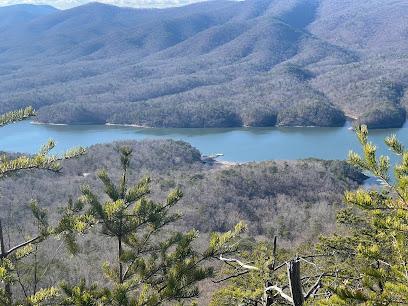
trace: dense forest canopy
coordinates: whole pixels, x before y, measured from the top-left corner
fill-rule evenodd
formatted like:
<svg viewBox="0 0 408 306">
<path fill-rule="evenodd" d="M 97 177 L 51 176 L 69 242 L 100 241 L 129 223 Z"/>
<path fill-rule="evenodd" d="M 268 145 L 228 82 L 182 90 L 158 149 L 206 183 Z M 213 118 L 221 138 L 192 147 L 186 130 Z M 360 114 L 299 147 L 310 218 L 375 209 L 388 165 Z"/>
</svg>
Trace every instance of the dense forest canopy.
<svg viewBox="0 0 408 306">
<path fill-rule="evenodd" d="M 137 142 L 121 142 L 114 144 L 95 145 L 87 149 L 87 154 L 79 158 L 62 162 L 62 170 L 58 176 L 40 170 L 7 178 L 0 182 L 3 197 L 2 208 L 18 219 L 26 217 L 25 206 L 33 198 L 50 210 L 51 215 L 57 212 L 57 208 L 64 204 L 68 197 L 79 195 L 81 185 L 89 185 L 102 192 L 102 185 L 98 182 L 97 171 L 105 168 L 116 178 L 120 178 L 120 166 L 115 149 L 119 145 L 126 145 L 132 148 L 134 153 L 130 167 L 131 171 L 130 178 L 135 182 L 148 174 L 151 178 L 152 198 L 161 199 L 172 189 L 178 187 L 183 190 L 184 196 L 181 202 L 184 217 L 179 225 L 182 229 L 193 227 L 205 233 L 216 231 L 226 231 L 242 220 L 248 223 L 250 233 L 255 236 L 273 237 L 278 232 L 283 242 L 301 243 L 313 238 L 316 233 L 333 230 L 334 212 L 342 204 L 342 193 L 346 190 L 355 188 L 363 182 L 366 177 L 353 169 L 344 162 L 338 161 L 305 160 L 295 161 L 274 161 L 236 165 L 207 164 L 202 161 L 200 152 L 185 142 L 169 140 L 146 141 Z M 54 190 L 62 191 L 55 194 Z M 329 217 L 333 222 L 327 222 Z"/>
<path fill-rule="evenodd" d="M 243 1 L 210 1 L 177 8 L 161 9 L 129 9 L 94 3 L 63 11 L 44 6 L 13 6 L 0 8 L 0 108 L 2 112 L 29 105 L 39 110 L 38 121 L 61 123 L 121 123 L 162 127 L 219 127 L 284 125 L 289 126 L 342 126 L 347 117 L 355 118 L 371 127 L 399 127 L 405 122 L 407 101 L 406 16 L 408 12 L 405 1 L 380 0 L 360 1 L 316 0 L 247 0 Z"/>
</svg>

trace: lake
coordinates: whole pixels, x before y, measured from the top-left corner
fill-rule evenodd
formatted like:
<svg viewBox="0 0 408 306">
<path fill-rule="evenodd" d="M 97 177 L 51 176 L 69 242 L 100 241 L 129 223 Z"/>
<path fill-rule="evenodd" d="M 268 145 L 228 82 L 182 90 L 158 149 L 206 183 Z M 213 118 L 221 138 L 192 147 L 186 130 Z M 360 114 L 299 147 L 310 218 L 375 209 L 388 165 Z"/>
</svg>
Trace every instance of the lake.
<svg viewBox="0 0 408 306">
<path fill-rule="evenodd" d="M 77 146 L 88 146 L 99 143 L 106 143 L 121 140 L 164 139 L 170 139 L 183 140 L 190 143 L 204 154 L 221 153 L 225 155 L 221 159 L 237 162 L 258 161 L 276 159 L 301 159 L 311 157 L 326 159 L 345 159 L 350 149 L 359 150 L 359 145 L 354 133 L 347 126 L 338 128 L 319 128 L 315 127 L 307 128 L 246 128 L 224 129 L 159 129 L 153 128 L 149 129 L 121 126 L 87 125 L 49 125 L 31 124 L 28 120 L 0 128 L 1 150 L 11 152 L 35 153 L 48 139 L 56 140 L 58 152 Z M 408 144 L 408 126 L 400 129 L 372 130 L 370 134 L 371 140 L 380 147 L 380 152 L 387 153 L 383 140 L 386 136 L 395 133 L 403 143 Z"/>
</svg>

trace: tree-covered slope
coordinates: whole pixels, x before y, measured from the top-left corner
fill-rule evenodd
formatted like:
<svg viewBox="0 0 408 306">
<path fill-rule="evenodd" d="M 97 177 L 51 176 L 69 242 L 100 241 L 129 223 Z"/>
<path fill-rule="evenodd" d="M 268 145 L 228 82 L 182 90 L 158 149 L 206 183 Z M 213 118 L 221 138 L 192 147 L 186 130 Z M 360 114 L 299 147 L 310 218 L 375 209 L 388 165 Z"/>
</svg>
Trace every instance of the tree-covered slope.
<svg viewBox="0 0 408 306">
<path fill-rule="evenodd" d="M 184 216 L 181 227 L 186 228 L 194 227 L 205 233 L 213 231 L 224 231 L 232 227 L 241 220 L 246 220 L 252 235 L 269 236 L 279 233 L 283 241 L 302 242 L 313 238 L 318 233 L 331 230 L 334 223 L 334 213 L 342 202 L 342 194 L 345 190 L 356 188 L 366 178 L 348 166 L 345 162 L 335 161 L 308 160 L 294 161 L 274 161 L 237 165 L 209 164 L 202 162 L 200 152 L 187 143 L 169 140 L 161 140 L 99 145 L 91 146 L 86 155 L 77 159 L 64 161 L 61 174 L 55 174 L 39 171 L 9 177 L 0 183 L 3 201 L 2 213 L 5 218 L 9 213 L 16 219 L 24 218 L 26 205 L 32 199 L 36 199 L 42 206 L 50 209 L 55 217 L 58 208 L 64 205 L 68 198 L 77 196 L 82 185 L 90 185 L 100 191 L 102 187 L 96 176 L 97 170 L 106 169 L 118 179 L 120 175 L 120 167 L 115 150 L 118 144 L 126 144 L 133 148 L 134 154 L 131 165 L 131 182 L 149 174 L 153 181 L 152 197 L 159 199 L 174 187 L 180 187 L 184 194 L 180 210 Z"/>
<path fill-rule="evenodd" d="M 405 1 L 378 0 L 369 2 L 324 0 L 248 0 L 244 1 L 210 1 L 177 8 L 161 9 L 129 9 L 94 3 L 63 11 L 57 11 L 34 17 L 24 23 L 17 19 L 0 34 L 0 112 L 32 104 L 39 112 L 39 121 L 65 123 L 124 123 L 148 126 L 175 127 L 210 127 L 296 125 L 338 126 L 344 124 L 346 116 L 356 118 L 372 127 L 401 126 L 406 119 L 406 106 L 402 99 L 408 85 L 404 34 L 407 29 L 404 17 L 408 11 Z M 10 8 L 2 7 L 0 14 Z"/>
</svg>

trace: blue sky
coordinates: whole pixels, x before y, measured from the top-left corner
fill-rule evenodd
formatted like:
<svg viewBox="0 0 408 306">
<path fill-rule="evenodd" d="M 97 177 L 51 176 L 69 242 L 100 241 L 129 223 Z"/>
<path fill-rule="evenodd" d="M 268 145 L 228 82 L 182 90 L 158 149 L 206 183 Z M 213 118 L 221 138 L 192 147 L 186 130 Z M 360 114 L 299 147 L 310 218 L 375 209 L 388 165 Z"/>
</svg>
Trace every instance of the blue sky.
<svg viewBox="0 0 408 306">
<path fill-rule="evenodd" d="M 97 0 L 101 2 L 120 6 L 139 7 L 164 7 L 185 5 L 191 3 L 205 1 L 203 0 Z M 94 2 L 90 0 L 0 0 L 0 6 L 25 3 L 28 4 L 48 4 L 58 8 L 63 9 L 69 8 L 88 3 L 89 2 Z"/>
</svg>

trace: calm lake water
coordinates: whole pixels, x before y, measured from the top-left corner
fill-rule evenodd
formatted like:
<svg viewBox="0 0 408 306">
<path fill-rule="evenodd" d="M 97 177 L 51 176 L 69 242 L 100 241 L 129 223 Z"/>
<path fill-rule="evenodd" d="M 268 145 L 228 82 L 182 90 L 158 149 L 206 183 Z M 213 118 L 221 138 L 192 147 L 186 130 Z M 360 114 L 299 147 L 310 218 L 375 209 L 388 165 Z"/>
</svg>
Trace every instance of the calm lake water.
<svg viewBox="0 0 408 306">
<path fill-rule="evenodd" d="M 57 144 L 57 151 L 60 152 L 75 146 L 88 146 L 99 143 L 106 143 L 119 140 L 166 139 L 183 140 L 190 143 L 204 154 L 224 153 L 224 160 L 239 162 L 256 161 L 275 159 L 301 159 L 311 157 L 326 159 L 345 159 L 350 149 L 359 150 L 359 146 L 354 133 L 346 127 L 336 128 L 249 128 L 227 129 L 146 129 L 131 127 L 95 125 L 64 126 L 38 125 L 25 121 L 0 128 L 0 151 L 34 153 L 49 139 L 54 139 Z M 370 134 L 371 140 L 378 145 L 380 153 L 387 153 L 383 140 L 386 136 L 395 133 L 403 143 L 408 145 L 408 126 L 400 129 L 372 130 Z"/>
</svg>

